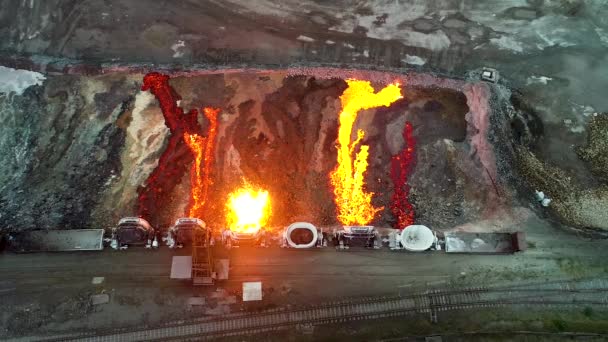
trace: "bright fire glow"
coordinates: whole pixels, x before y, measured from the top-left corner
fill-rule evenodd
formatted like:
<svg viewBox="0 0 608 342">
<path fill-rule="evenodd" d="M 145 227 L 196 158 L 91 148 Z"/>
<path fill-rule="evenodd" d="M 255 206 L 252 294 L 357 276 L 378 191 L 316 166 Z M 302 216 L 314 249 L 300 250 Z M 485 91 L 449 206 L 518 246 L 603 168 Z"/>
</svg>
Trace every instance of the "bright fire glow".
<svg viewBox="0 0 608 342">
<path fill-rule="evenodd" d="M 252 188 L 248 183 L 245 186 L 232 192 L 229 196 L 227 204 L 227 222 L 231 231 L 242 233 L 255 233 L 265 226 L 270 216 L 270 201 L 268 192 L 264 190 Z"/>
<path fill-rule="evenodd" d="M 335 201 L 338 211 L 338 220 L 345 225 L 365 225 L 372 221 L 377 212 L 383 209 L 374 207 L 371 203 L 373 193 L 364 191 L 364 176 L 368 165 L 369 145 L 361 145 L 357 153 L 357 148 L 364 136 L 364 132 L 358 129 L 355 141 L 351 142 L 352 129 L 358 114 L 360 110 L 383 106 L 387 107 L 402 97 L 399 83 L 390 84 L 376 93 L 369 81 L 347 80 L 348 87 L 340 97 L 342 108 L 339 119 L 337 166 L 330 176 L 331 182 L 334 188 Z"/>
<path fill-rule="evenodd" d="M 208 137 L 202 137 L 197 134 L 184 133 L 184 141 L 193 153 L 195 160 L 191 172 L 191 193 L 193 202 L 189 212 L 189 217 L 203 218 L 203 210 L 207 197 L 208 188 L 211 183 L 210 176 L 211 166 L 213 158 L 213 151 L 214 143 L 217 131 L 217 116 L 220 109 L 208 108 L 204 108 L 203 113 L 209 122 Z"/>
</svg>

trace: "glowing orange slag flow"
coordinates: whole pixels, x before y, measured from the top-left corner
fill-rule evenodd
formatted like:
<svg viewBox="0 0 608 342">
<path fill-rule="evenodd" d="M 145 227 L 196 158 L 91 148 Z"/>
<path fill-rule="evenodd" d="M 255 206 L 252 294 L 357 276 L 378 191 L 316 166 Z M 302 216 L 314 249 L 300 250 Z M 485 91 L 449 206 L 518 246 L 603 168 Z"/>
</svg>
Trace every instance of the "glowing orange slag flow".
<svg viewBox="0 0 608 342">
<path fill-rule="evenodd" d="M 358 114 L 360 110 L 383 106 L 387 107 L 402 97 L 399 83 L 390 84 L 376 93 L 369 81 L 353 80 L 347 80 L 348 87 L 340 97 L 342 108 L 339 119 L 337 166 L 329 176 L 334 189 L 334 198 L 338 211 L 338 220 L 345 225 L 365 225 L 372 221 L 377 212 L 381 211 L 384 207 L 376 208 L 371 203 L 373 193 L 364 191 L 364 176 L 368 165 L 369 145 L 361 145 L 358 153 L 356 150 L 364 136 L 364 132 L 358 129 L 355 141 L 351 142 L 352 129 Z"/>
<path fill-rule="evenodd" d="M 245 186 L 236 190 L 230 194 L 227 204 L 227 223 L 230 230 L 241 233 L 255 233 L 267 224 L 271 212 L 270 207 L 270 199 L 267 191 L 259 189 L 254 189 L 250 184 L 245 184 Z"/>
<path fill-rule="evenodd" d="M 215 139 L 217 132 L 217 116 L 221 110 L 207 107 L 203 109 L 203 113 L 209 122 L 209 127 L 207 137 L 203 137 L 197 134 L 184 133 L 184 141 L 190 149 L 194 156 L 195 160 L 191 170 L 191 194 L 193 203 L 189 211 L 189 217 L 203 218 L 203 210 L 207 197 L 208 188 L 211 183 L 210 176 L 211 166 L 213 158 L 213 150 Z"/>
</svg>

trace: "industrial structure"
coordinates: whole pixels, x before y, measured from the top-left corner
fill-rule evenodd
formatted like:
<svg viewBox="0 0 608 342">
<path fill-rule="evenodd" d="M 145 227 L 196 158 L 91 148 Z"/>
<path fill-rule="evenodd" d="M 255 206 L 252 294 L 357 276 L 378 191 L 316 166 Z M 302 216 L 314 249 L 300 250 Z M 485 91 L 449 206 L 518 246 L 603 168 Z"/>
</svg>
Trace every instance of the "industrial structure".
<svg viewBox="0 0 608 342">
<path fill-rule="evenodd" d="M 197 227 L 193 229 L 192 234 L 193 239 L 192 246 L 192 281 L 194 285 L 213 285 L 216 276 L 213 268 L 214 264 L 211 246 L 211 234 L 209 230 L 205 228 Z"/>
</svg>

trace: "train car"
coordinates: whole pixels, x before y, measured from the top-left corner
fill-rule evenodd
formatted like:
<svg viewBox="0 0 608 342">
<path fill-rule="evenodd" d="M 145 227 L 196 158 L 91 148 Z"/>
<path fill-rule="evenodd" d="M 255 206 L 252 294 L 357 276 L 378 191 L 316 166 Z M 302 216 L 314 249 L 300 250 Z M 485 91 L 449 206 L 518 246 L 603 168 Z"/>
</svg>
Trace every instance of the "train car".
<svg viewBox="0 0 608 342">
<path fill-rule="evenodd" d="M 166 237 L 167 245 L 171 248 L 181 248 L 185 246 L 192 245 L 194 238 L 194 234 L 197 229 L 203 230 L 207 229 L 205 222 L 197 218 L 192 218 L 186 217 L 177 219 L 172 227 L 170 227 L 167 233 L 167 239 Z"/>
<path fill-rule="evenodd" d="M 307 222 L 295 222 L 289 226 L 283 231 L 281 247 L 288 248 L 304 249 L 327 246 L 327 242 L 328 238 L 327 234 L 312 224 Z"/>
<path fill-rule="evenodd" d="M 379 234 L 374 226 L 344 226 L 342 230 L 335 231 L 333 236 L 334 246 L 339 249 L 347 249 L 354 246 L 358 246 L 368 248 L 380 248 L 379 241 Z"/>
<path fill-rule="evenodd" d="M 156 235 L 156 230 L 145 219 L 137 217 L 126 217 L 121 219 L 113 230 L 112 247 L 115 248 L 124 248 L 132 246 L 158 247 L 158 241 Z"/>
</svg>

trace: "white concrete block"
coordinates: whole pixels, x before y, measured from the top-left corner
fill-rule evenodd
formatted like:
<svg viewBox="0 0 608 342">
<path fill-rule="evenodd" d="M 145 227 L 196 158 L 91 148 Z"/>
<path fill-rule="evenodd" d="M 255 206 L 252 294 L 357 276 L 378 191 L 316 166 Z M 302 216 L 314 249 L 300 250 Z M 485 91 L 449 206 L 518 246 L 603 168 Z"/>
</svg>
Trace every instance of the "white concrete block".
<svg viewBox="0 0 608 342">
<path fill-rule="evenodd" d="M 262 300 L 262 282 L 244 282 L 243 285 L 243 301 L 257 301 Z"/>
<path fill-rule="evenodd" d="M 98 285 L 102 284 L 105 280 L 105 277 L 94 277 L 93 276 L 91 284 L 92 283 L 94 285 Z"/>
</svg>

